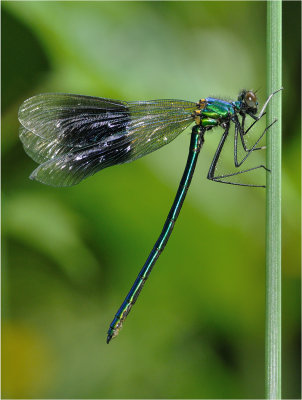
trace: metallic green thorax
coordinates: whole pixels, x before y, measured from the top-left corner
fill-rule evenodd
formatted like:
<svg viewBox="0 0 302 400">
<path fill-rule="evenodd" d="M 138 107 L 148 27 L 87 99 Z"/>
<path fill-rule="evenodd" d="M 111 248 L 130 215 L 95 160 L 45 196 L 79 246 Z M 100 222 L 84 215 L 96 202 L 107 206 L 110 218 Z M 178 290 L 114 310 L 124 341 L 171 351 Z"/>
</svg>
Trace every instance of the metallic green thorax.
<svg viewBox="0 0 302 400">
<path fill-rule="evenodd" d="M 205 99 L 201 99 L 198 104 L 198 108 L 195 112 L 196 117 L 195 119 L 197 124 L 206 127 L 216 126 L 219 125 L 234 115 L 236 111 L 239 111 L 242 105 L 241 101 L 228 102 L 226 101 L 214 98 L 209 97 Z"/>
</svg>

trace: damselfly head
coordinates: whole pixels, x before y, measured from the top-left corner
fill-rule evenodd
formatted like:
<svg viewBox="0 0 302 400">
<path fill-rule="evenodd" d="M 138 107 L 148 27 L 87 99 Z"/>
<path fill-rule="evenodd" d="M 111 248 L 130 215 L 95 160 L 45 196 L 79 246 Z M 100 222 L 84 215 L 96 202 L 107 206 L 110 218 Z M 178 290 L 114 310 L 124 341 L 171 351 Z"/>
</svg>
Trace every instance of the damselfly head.
<svg viewBox="0 0 302 400">
<path fill-rule="evenodd" d="M 239 100 L 242 104 L 242 108 L 243 108 L 247 111 L 253 114 L 256 114 L 257 112 L 258 101 L 256 96 L 255 92 L 252 91 L 242 90 L 238 97 L 238 102 Z"/>
</svg>

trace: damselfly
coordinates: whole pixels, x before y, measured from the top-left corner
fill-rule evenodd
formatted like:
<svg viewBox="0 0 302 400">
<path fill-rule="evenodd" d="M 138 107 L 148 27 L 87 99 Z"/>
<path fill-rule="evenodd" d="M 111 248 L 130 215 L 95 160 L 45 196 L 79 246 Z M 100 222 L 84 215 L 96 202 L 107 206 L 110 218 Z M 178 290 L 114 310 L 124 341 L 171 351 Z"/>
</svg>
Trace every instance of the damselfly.
<svg viewBox="0 0 302 400">
<path fill-rule="evenodd" d="M 268 170 L 263 164 L 233 173 L 215 175 L 217 164 L 229 133 L 231 124 L 234 124 L 234 163 L 236 168 L 240 167 L 253 152 L 263 148 L 258 144 L 272 124 L 266 128 L 252 146 L 248 147 L 245 137 L 250 130 L 264 114 L 268 103 L 277 91 L 271 94 L 257 116 L 258 101 L 254 91 L 241 90 L 237 100 L 231 102 L 209 97 L 201 100 L 197 103 L 181 100 L 159 100 L 130 102 L 78 95 L 66 94 L 41 94 L 28 99 L 19 108 L 20 138 L 27 154 L 40 165 L 33 172 L 30 177 L 42 183 L 54 186 L 69 186 L 77 184 L 82 180 L 107 167 L 132 161 L 156 150 L 169 143 L 194 122 L 186 166 L 174 201 L 160 235 L 133 285 L 110 325 L 107 338 L 107 343 L 116 336 L 135 302 L 157 259 L 163 250 L 170 236 L 188 190 L 195 168 L 198 156 L 204 142 L 205 133 L 218 126 L 224 130 L 208 172 L 207 178 L 213 181 L 244 186 L 265 187 L 261 185 L 255 185 L 231 181 L 235 176 L 260 168 Z M 254 121 L 248 128 L 244 127 L 248 114 Z M 243 147 L 244 155 L 240 161 L 238 154 L 238 146 Z"/>
</svg>

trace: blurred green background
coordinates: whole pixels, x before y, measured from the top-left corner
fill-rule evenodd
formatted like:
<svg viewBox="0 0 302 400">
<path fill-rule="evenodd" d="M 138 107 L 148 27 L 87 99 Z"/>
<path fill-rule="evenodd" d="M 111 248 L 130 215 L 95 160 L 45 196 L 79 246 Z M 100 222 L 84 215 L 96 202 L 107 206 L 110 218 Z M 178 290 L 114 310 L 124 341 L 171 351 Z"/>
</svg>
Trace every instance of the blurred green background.
<svg viewBox="0 0 302 400">
<path fill-rule="evenodd" d="M 51 188 L 27 179 L 35 164 L 24 152 L 18 137 L 17 107 L 28 97 L 43 92 L 66 92 L 130 100 L 164 98 L 176 98 L 194 101 L 212 95 L 236 99 L 240 88 L 259 89 L 259 99 L 262 104 L 266 97 L 266 3 L 241 2 L 2 2 L 2 335 L 2 398 L 264 398 L 265 250 L 265 190 L 216 184 L 206 180 L 206 175 L 221 133 L 207 135 L 191 188 L 171 239 L 119 337 L 108 346 L 105 342 L 108 325 L 143 264 L 161 228 L 175 194 L 186 160 L 189 143 L 190 128 L 168 146 L 136 162 L 107 169 L 72 188 Z M 300 398 L 300 93 L 301 81 L 300 2 L 284 2 L 283 131 L 283 398 Z M 265 154 L 257 154 L 253 160 L 264 162 Z M 225 162 L 232 164 L 232 153 Z"/>
</svg>

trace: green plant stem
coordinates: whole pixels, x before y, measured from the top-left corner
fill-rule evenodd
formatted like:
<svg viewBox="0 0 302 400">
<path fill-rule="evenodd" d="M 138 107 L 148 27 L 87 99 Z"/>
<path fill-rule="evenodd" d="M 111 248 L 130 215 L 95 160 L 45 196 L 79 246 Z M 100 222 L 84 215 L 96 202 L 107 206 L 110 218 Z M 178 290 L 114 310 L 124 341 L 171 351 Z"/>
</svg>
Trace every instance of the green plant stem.
<svg viewBox="0 0 302 400">
<path fill-rule="evenodd" d="M 266 399 L 281 399 L 281 143 L 281 128 L 282 124 L 281 117 L 281 91 L 272 98 L 268 107 L 267 116 L 267 123 L 269 126 L 275 119 L 279 120 L 270 128 L 267 140 L 267 166 L 272 171 L 267 173 L 267 200 L 266 204 L 267 208 L 266 221 L 266 344 L 265 358 L 266 370 Z M 282 87 L 282 2 L 269 0 L 267 4 L 267 85 L 268 95 Z"/>
</svg>

